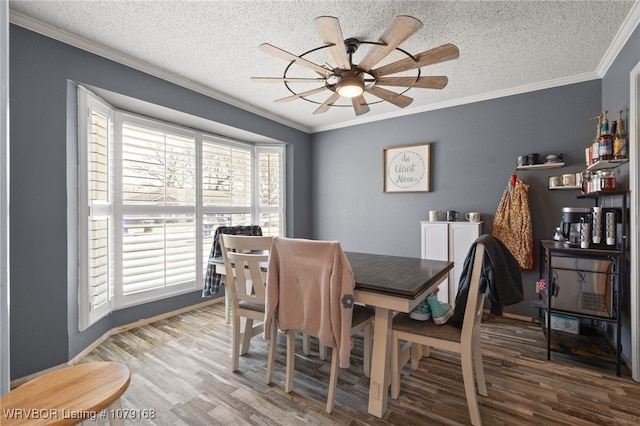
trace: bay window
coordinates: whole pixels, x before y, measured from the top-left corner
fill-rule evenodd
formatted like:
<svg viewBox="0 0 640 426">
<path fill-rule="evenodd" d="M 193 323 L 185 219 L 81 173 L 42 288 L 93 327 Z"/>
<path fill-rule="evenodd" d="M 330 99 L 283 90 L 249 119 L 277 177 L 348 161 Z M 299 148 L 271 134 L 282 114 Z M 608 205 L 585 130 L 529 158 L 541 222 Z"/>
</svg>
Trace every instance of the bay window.
<svg viewBox="0 0 640 426">
<path fill-rule="evenodd" d="M 113 310 L 200 289 L 215 230 L 218 226 L 259 224 L 265 235 L 284 235 L 284 145 L 249 144 L 115 109 L 81 86 L 78 91 L 78 134 L 79 274 L 80 330 L 84 329 Z"/>
</svg>

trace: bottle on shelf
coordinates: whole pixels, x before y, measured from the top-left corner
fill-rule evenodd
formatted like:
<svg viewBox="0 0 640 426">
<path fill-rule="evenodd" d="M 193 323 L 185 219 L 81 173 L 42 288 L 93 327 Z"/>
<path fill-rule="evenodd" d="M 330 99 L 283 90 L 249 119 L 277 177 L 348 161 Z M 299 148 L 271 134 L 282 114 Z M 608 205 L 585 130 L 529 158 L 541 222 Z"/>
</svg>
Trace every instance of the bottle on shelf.
<svg viewBox="0 0 640 426">
<path fill-rule="evenodd" d="M 592 178 L 592 174 L 593 173 L 588 170 L 584 170 L 582 173 L 582 191 L 584 194 L 588 194 L 592 192 L 592 186 L 591 188 Z"/>
<path fill-rule="evenodd" d="M 604 135 L 609 134 L 609 122 L 607 118 L 607 115 L 608 111 L 604 110 L 601 114 L 602 119 L 601 122 L 601 135 Z"/>
<path fill-rule="evenodd" d="M 591 159 L 590 164 L 596 163 L 599 159 L 599 140 L 601 136 L 602 114 L 593 118 L 590 120 L 598 120 L 596 127 L 596 135 L 592 143 L 590 151 L 591 155 Z"/>
<path fill-rule="evenodd" d="M 610 133 L 613 137 L 614 136 L 616 135 L 617 129 L 617 122 L 618 121 L 614 120 L 612 122 L 611 120 Z"/>
<path fill-rule="evenodd" d="M 619 111 L 616 130 L 614 135 L 613 142 L 613 159 L 628 159 L 628 152 L 627 135 L 625 131 L 624 122 L 622 118 L 622 112 L 624 111 Z"/>
<path fill-rule="evenodd" d="M 609 122 L 607 118 L 607 111 L 603 111 L 601 114 L 602 118 L 601 123 L 601 134 L 598 140 L 598 161 L 608 160 L 612 159 L 613 147 L 613 140 L 612 136 L 609 131 Z"/>
<path fill-rule="evenodd" d="M 597 172 L 592 173 L 592 177 L 590 187 L 590 192 L 598 192 L 600 191 L 601 183 L 601 175 L 599 171 L 595 171 Z"/>
</svg>

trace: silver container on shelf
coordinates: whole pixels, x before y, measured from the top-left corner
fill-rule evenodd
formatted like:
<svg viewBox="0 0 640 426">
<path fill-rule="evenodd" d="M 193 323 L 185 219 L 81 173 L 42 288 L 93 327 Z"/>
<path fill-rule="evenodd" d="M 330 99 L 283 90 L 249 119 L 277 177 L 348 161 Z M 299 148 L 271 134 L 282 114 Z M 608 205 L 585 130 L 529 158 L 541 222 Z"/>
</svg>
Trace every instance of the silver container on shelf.
<svg viewBox="0 0 640 426">
<path fill-rule="evenodd" d="M 600 186 L 601 184 L 600 173 L 598 172 L 592 174 L 591 183 L 590 188 L 591 188 L 590 192 L 596 192 L 600 191 Z"/>
<path fill-rule="evenodd" d="M 591 184 L 592 174 L 590 171 L 586 170 L 582 172 L 582 176 L 581 180 L 582 188 L 583 193 L 587 194 L 591 192 Z"/>
</svg>

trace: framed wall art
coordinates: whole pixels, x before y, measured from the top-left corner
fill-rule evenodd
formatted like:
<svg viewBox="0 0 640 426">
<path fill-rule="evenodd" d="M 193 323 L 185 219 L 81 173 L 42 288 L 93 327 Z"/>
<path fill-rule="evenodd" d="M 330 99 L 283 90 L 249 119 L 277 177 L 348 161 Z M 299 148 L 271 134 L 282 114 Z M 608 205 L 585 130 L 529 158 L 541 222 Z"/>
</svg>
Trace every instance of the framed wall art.
<svg viewBox="0 0 640 426">
<path fill-rule="evenodd" d="M 418 143 L 420 144 L 403 145 L 384 148 L 383 153 L 383 193 L 394 193 L 403 192 L 407 193 L 416 192 L 430 192 L 430 143 Z"/>
</svg>

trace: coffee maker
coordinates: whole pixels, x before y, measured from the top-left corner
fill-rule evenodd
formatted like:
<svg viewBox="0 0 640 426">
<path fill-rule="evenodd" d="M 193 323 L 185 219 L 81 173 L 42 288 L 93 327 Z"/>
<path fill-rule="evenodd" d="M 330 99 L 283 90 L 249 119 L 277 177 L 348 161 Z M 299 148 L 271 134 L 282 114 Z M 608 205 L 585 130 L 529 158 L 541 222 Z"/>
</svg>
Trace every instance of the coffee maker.
<svg viewBox="0 0 640 426">
<path fill-rule="evenodd" d="M 564 207 L 562 210 L 562 220 L 560 224 L 560 227 L 563 239 L 563 245 L 566 247 L 580 247 L 580 223 L 591 223 L 591 208 L 569 207 Z"/>
</svg>

